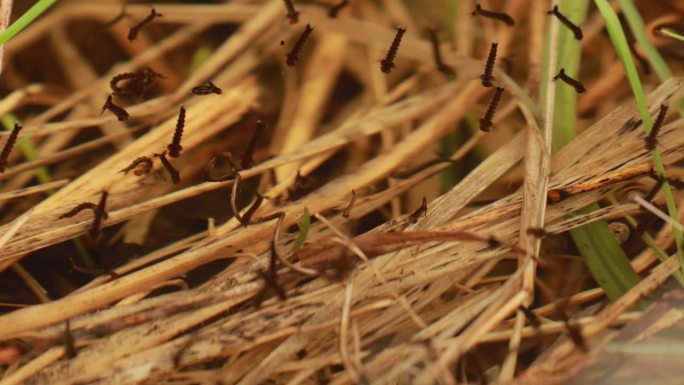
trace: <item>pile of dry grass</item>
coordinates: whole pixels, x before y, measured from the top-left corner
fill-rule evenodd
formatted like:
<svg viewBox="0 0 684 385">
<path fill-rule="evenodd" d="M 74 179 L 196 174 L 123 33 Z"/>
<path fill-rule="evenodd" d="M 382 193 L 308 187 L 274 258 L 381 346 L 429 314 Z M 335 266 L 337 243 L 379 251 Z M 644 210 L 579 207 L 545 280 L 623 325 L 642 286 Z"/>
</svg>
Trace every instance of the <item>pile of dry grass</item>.
<svg viewBox="0 0 684 385">
<path fill-rule="evenodd" d="M 641 282 L 618 301 L 609 304 L 587 275 L 563 232 L 592 221 L 642 213 L 640 207 L 626 198 L 583 216 L 570 214 L 631 184 L 649 187 L 651 164 L 636 109 L 620 75 L 612 77 L 617 58 L 604 59 L 579 104 L 584 130 L 567 146 L 551 157 L 549 126 L 533 96 L 540 78 L 541 41 L 496 24 L 465 17 L 459 27 L 458 39 L 459 53 L 442 46 L 444 58 L 458 76 L 447 77 L 436 70 L 430 44 L 418 27 L 440 16 L 405 8 L 400 1 L 355 2 L 334 20 L 320 4 L 298 5 L 301 21 L 289 25 L 282 0 L 265 0 L 196 5 L 158 4 L 159 17 L 129 43 L 128 28 L 149 14 L 149 5 L 126 5 L 127 18 L 108 27 L 101 26 L 122 11 L 119 2 L 63 2 L 7 45 L 3 87 L 15 89 L 0 101 L 0 112 L 18 115 L 38 152 L 36 160 L 24 161 L 16 150 L 4 175 L 0 204 L 4 209 L 0 256 L 0 271 L 24 277 L 10 289 L 30 287 L 43 303 L 27 305 L 0 316 L 0 384 L 237 383 L 453 383 L 481 378 L 552 383 L 583 367 L 613 335 L 607 329 L 638 318 L 632 307 L 661 284 L 680 266 L 675 256 L 660 264 L 651 250 L 639 248 L 632 265 L 643 274 Z M 443 137 L 484 112 L 491 94 L 477 79 L 489 41 L 499 41 L 499 56 L 515 58 L 512 78 L 497 68 L 494 75 L 507 91 L 490 132 L 468 135 L 446 162 L 430 162 Z M 86 211 L 68 219 L 59 216 L 82 202 L 97 202 L 102 191 L 108 191 L 106 227 L 98 242 L 84 241 L 97 266 L 109 272 L 86 283 L 66 269 L 52 273 L 29 261 L 68 261 L 77 251 L 69 241 L 88 234 L 94 218 Z M 131 117 L 124 123 L 108 112 L 99 116 L 113 76 L 148 66 L 165 76 L 145 98 L 124 105 Z M 216 154 L 228 150 L 241 154 L 250 139 L 258 117 L 270 126 L 255 155 L 257 164 L 240 172 L 240 189 L 231 188 L 236 181 L 203 182 L 204 165 Z M 171 160 L 181 173 L 181 184 L 171 184 L 157 158 L 150 174 L 121 173 L 134 159 L 162 152 L 172 137 L 179 105 L 187 109 L 181 156 Z M 533 36 L 540 36 L 548 19 L 541 1 L 512 0 L 504 8 Z M 664 125 L 659 142 L 665 164 L 672 165 L 683 157 L 682 119 Z M 390 19 L 408 27 L 390 76 L 380 73 L 379 62 L 394 34 Z M 675 102 L 683 80 L 670 80 L 649 93 L 650 110 Z M 249 207 L 257 190 L 267 198 L 245 227 L 230 214 L 230 199 Z M 307 22 L 315 28 L 296 67 L 285 66 L 285 55 Z M 585 28 L 585 44 L 607 45 L 598 17 Z M 443 193 L 437 175 L 445 170 L 458 175 L 454 163 L 464 175 Z M 224 91 L 219 95 L 192 95 L 191 90 L 210 79 Z M 655 240 L 666 249 L 673 242 L 670 226 L 663 226 Z M 313 214 L 303 247 L 292 247 L 302 232 L 306 212 Z M 547 205 L 547 189 L 562 189 L 571 196 Z M 47 166 L 55 182 L 36 184 L 36 173 Z M 212 53 L 193 68 L 194 53 L 210 47 Z M 46 295 L 31 269 L 51 281 Z M 5 303 L 26 298 L 16 292 L 1 294 Z M 529 231 L 544 227 L 550 246 Z M 427 211 L 416 210 L 427 195 Z M 127 244 L 142 244 L 133 253 Z"/>
</svg>

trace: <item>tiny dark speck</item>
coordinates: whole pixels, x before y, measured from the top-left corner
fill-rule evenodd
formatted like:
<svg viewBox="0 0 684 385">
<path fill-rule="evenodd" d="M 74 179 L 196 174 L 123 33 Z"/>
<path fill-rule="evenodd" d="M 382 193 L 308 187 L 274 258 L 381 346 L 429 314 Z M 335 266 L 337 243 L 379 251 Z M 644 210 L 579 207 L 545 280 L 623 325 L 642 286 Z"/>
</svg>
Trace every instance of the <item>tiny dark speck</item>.
<svg viewBox="0 0 684 385">
<path fill-rule="evenodd" d="M 624 134 L 624 133 L 633 131 L 638 128 L 642 124 L 642 120 L 640 119 L 637 120 L 633 118 L 631 118 L 623 125 L 624 126 L 620 129 L 619 134 Z"/>
</svg>

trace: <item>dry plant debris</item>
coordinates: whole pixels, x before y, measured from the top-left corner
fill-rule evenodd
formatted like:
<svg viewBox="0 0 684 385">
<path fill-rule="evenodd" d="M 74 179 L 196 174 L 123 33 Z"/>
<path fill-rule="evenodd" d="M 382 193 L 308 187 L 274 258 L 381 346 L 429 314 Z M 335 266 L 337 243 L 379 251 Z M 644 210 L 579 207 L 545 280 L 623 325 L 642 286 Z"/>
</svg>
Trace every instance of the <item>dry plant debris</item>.
<svg viewBox="0 0 684 385">
<path fill-rule="evenodd" d="M 680 268 L 677 255 L 660 258 L 638 238 L 648 232 L 663 250 L 673 251 L 672 229 L 629 198 L 638 193 L 658 208 L 666 205 L 658 190 L 665 182 L 681 189 L 684 119 L 675 116 L 684 80 L 676 76 L 663 82 L 645 75 L 649 109 L 658 119 L 651 135 L 644 135 L 637 109 L 615 56 L 596 54 L 611 48 L 595 9 L 583 25 L 575 24 L 555 7 L 529 0 L 458 3 L 458 25 L 414 2 L 256 0 L 205 3 L 165 2 L 153 4 L 64 0 L 5 45 L 0 116 L 22 123 L 3 133 L 0 182 L 0 384 L 87 384 L 438 383 L 561 383 L 596 377 L 602 352 L 629 351 L 633 344 L 681 321 L 681 289 L 672 290 L 645 313 L 640 306 Z M 627 213 L 640 219 L 622 245 L 642 280 L 618 300 L 610 303 L 590 276 L 566 232 L 599 219 L 621 221 Z M 542 75 L 553 90 L 556 78 L 578 90 L 578 136 L 552 155 L 549 101 L 536 96 Z M 581 83 L 566 74 L 562 63 L 552 70 L 541 72 L 542 36 L 547 25 L 566 29 L 583 44 L 588 66 Z M 650 151 L 658 147 L 668 175 L 655 174 Z M 579 209 L 600 201 L 600 209 L 579 214 Z M 510 73 L 500 69 L 507 61 L 515 65 Z M 295 42 L 287 53 L 284 42 Z"/>
</svg>

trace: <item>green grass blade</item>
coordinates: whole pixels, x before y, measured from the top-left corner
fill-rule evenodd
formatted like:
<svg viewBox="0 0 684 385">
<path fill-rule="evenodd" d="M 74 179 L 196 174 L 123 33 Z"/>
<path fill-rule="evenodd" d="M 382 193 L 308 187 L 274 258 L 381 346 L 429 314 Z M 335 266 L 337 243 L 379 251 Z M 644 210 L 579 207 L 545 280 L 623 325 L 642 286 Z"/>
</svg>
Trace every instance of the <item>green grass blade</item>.
<svg viewBox="0 0 684 385">
<path fill-rule="evenodd" d="M 293 246 L 293 251 L 297 251 L 301 247 L 303 243 L 306 239 L 310 226 L 310 215 L 306 206 L 303 213 L 302 222 L 300 226 L 300 233 Z"/>
<path fill-rule="evenodd" d="M 4 31 L 0 35 L 0 45 L 4 44 L 36 19 L 58 0 L 40 0 Z"/>
<path fill-rule="evenodd" d="M 639 281 L 638 276 L 631 267 L 628 258 L 613 237 L 606 221 L 597 221 L 570 231 L 572 237 L 593 277 L 603 289 L 609 299 L 614 300 L 618 298 Z M 555 101 L 554 106 L 552 148 L 554 152 L 562 148 L 576 136 L 576 114 L 577 96 L 574 89 L 560 85 L 555 88 Z M 580 42 L 576 41 L 573 34 L 565 28 L 560 28 L 557 42 L 558 52 L 557 62 L 571 77 L 577 77 L 581 58 L 581 47 Z M 560 7 L 561 12 L 579 25 L 586 15 L 589 4 L 588 0 L 562 2 Z M 542 78 L 547 80 L 554 75 L 560 68 L 550 68 L 550 33 L 547 37 Z M 548 83 L 542 80 L 540 90 L 541 99 L 547 94 Z M 597 204 L 592 204 L 579 212 L 584 213 L 590 212 L 599 208 Z"/>
<path fill-rule="evenodd" d="M 615 12 L 606 0 L 594 0 L 605 21 L 610 39 L 623 66 L 637 103 L 638 108 L 642 119 L 646 135 L 650 133 L 652 126 L 652 121 L 648 111 L 645 94 L 634 63 L 631 54 L 623 29 Z M 665 182 L 662 187 L 664 196 L 667 204 L 669 215 L 673 220 L 678 221 L 677 209 L 670 188 L 669 183 Z M 683 249 L 684 237 L 681 231 L 677 228 L 673 228 L 678 253 L 680 261 L 680 269 L 684 273 L 684 253 Z M 653 163 L 658 174 L 662 176 L 665 175 L 665 169 L 657 147 L 652 153 Z"/>
<path fill-rule="evenodd" d="M 666 28 L 662 28 L 658 31 L 666 36 L 682 42 L 684 42 L 684 35 L 682 35 L 678 34 L 671 30 Z"/>
<path fill-rule="evenodd" d="M 644 51 L 647 59 L 655 71 L 660 80 L 663 81 L 672 77 L 672 73 L 664 60 L 653 45 L 650 42 L 647 36 L 645 26 L 642 18 L 632 0 L 618 0 L 619 5 L 636 40 Z"/>
</svg>

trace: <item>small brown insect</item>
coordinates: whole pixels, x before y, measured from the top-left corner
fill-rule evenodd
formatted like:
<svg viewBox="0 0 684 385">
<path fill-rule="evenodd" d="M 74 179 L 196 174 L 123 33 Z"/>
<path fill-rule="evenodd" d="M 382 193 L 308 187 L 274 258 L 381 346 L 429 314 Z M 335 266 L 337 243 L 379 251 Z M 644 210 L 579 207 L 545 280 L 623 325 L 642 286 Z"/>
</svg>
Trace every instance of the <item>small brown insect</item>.
<svg viewBox="0 0 684 385">
<path fill-rule="evenodd" d="M 217 94 L 222 94 L 222 90 L 218 87 L 212 82 L 208 80 L 206 85 L 204 85 L 198 86 L 193 88 L 191 92 L 196 95 L 200 95 Z"/>
<path fill-rule="evenodd" d="M 428 28 L 427 32 L 431 42 L 433 50 L 433 56 L 437 69 L 441 72 L 446 75 L 453 75 L 454 73 L 453 68 L 446 64 L 443 60 L 441 54 L 437 33 L 433 28 Z"/>
<path fill-rule="evenodd" d="M 166 155 L 167 151 L 164 151 L 160 154 L 154 154 L 154 156 L 159 158 L 162 164 L 170 175 L 173 184 L 178 184 L 181 180 L 179 172 L 177 171 L 166 157 Z"/>
<path fill-rule="evenodd" d="M 225 152 L 221 154 L 213 157 L 210 161 L 204 168 L 203 177 L 204 180 L 210 182 L 221 182 L 235 179 L 239 169 L 230 152 Z M 225 159 L 228 163 L 231 169 L 231 173 L 217 177 L 211 177 L 211 172 L 215 166 L 216 162 L 220 159 Z"/>
<path fill-rule="evenodd" d="M 95 213 L 97 210 L 97 206 L 95 203 L 89 202 L 84 202 L 79 204 L 67 212 L 59 216 L 58 219 L 62 219 L 75 216 L 77 214 L 82 211 L 87 209 L 91 210 Z"/>
<path fill-rule="evenodd" d="M 343 0 L 338 3 L 338 4 L 334 5 L 330 8 L 328 12 L 328 16 L 331 18 L 337 18 L 339 12 L 350 3 L 349 2 L 348 0 Z"/>
<path fill-rule="evenodd" d="M 265 123 L 261 120 L 257 120 L 257 126 L 244 154 L 241 163 L 242 169 L 247 169 L 253 166 L 254 162 L 253 156 L 259 141 L 263 134 L 265 130 Z"/>
<path fill-rule="evenodd" d="M 129 72 L 115 75 L 110 81 L 110 87 L 114 94 L 124 94 L 135 93 L 134 89 L 135 88 L 131 87 L 133 80 L 138 80 L 142 78 L 142 73 L 138 72 Z M 123 86 L 119 85 L 119 83 L 124 81 L 129 81 L 129 85 Z"/>
<path fill-rule="evenodd" d="M 296 24 L 299 20 L 299 13 L 295 8 L 292 0 L 284 0 L 284 4 L 285 4 L 287 10 L 287 14 L 286 16 L 289 20 L 291 24 Z"/>
<path fill-rule="evenodd" d="M 664 122 L 668 109 L 668 105 L 661 105 L 659 112 L 650 132 L 647 137 L 645 141 L 645 148 L 648 150 L 654 150 L 657 145 L 657 137 L 660 130 Z"/>
<path fill-rule="evenodd" d="M 395 66 L 394 61 L 400 44 L 403 36 L 407 29 L 398 26 L 396 34 L 392 42 L 385 58 L 381 60 L 381 71 L 384 73 L 389 74 Z"/>
<path fill-rule="evenodd" d="M 0 172 L 4 172 L 8 162 L 10 154 L 17 140 L 19 133 L 22 128 L 19 124 L 15 123 L 13 129 L 8 137 L 6 142 L 0 155 Z"/>
<path fill-rule="evenodd" d="M 156 12 L 155 8 L 152 8 L 150 14 L 144 19 L 139 23 L 131 28 L 128 35 L 128 40 L 131 41 L 136 40 L 137 36 L 142 29 L 149 24 L 157 17 L 161 17 L 162 14 Z"/>
<path fill-rule="evenodd" d="M 348 218 L 350 217 L 350 213 L 356 200 L 356 194 L 354 190 L 352 188 L 352 197 L 347 207 L 343 210 L 342 215 L 344 218 Z"/>
<path fill-rule="evenodd" d="M 541 325 L 539 318 L 536 314 L 527 307 L 521 305 L 520 307 L 519 305 L 519 311 L 520 309 L 530 321 L 532 325 L 536 328 L 539 328 Z"/>
<path fill-rule="evenodd" d="M 572 31 L 576 40 L 582 40 L 583 36 L 581 28 L 575 24 L 559 11 L 559 6 L 555 5 L 552 10 L 547 12 L 547 14 L 552 14 L 556 16 L 559 20 L 563 24 Z"/>
<path fill-rule="evenodd" d="M 485 132 L 489 131 L 493 124 L 492 120 L 499 104 L 503 93 L 504 89 L 503 87 L 497 87 L 488 107 L 484 115 L 480 120 L 480 129 Z"/>
<path fill-rule="evenodd" d="M 585 92 L 586 90 L 583 84 L 579 81 L 575 79 L 574 79 L 566 74 L 564 68 L 561 68 L 558 74 L 554 76 L 553 81 L 554 79 L 554 81 L 559 79 L 566 83 L 574 88 L 576 92 L 580 94 Z"/>
<path fill-rule="evenodd" d="M 537 227 L 531 227 L 527 229 L 527 234 L 537 238 L 543 238 L 551 234 L 545 230 L 545 229 Z"/>
<path fill-rule="evenodd" d="M 500 13 L 486 10 L 482 9 L 478 2 L 475 9 L 470 15 L 473 16 L 479 15 L 485 17 L 497 20 L 504 22 L 507 26 L 513 26 L 515 23 L 514 19 L 509 15 L 505 13 Z"/>
<path fill-rule="evenodd" d="M 65 356 L 70 359 L 76 357 L 77 353 L 77 350 L 75 346 L 75 341 L 70 329 L 70 321 L 68 318 L 65 322 L 64 340 L 65 350 Z"/>
<path fill-rule="evenodd" d="M 182 138 L 183 131 L 185 122 L 185 116 L 186 112 L 185 108 L 181 104 L 180 108 L 177 123 L 171 143 L 167 147 L 170 156 L 175 158 L 179 156 L 183 148 L 180 143 Z"/>
<path fill-rule="evenodd" d="M 114 95 L 110 94 L 107 99 L 104 105 L 103 105 L 101 114 L 106 110 L 108 110 L 118 117 L 116 118 L 120 121 L 125 121 L 129 119 L 129 115 L 125 109 L 113 103 L 112 99 Z"/>
<path fill-rule="evenodd" d="M 89 236 L 91 240 L 96 241 L 99 235 L 102 222 L 108 218 L 108 215 L 106 211 L 106 202 L 108 195 L 107 191 L 103 190 L 101 193 L 100 199 L 97 206 L 93 209 L 94 215 L 94 219 L 91 228 L 89 232 Z"/>
<path fill-rule="evenodd" d="M 567 198 L 571 195 L 570 193 L 563 189 L 552 189 L 547 191 L 547 203 L 550 204 L 558 203 L 563 200 Z"/>
<path fill-rule="evenodd" d="M 498 43 L 492 43 L 490 49 L 485 65 L 484 73 L 479 77 L 482 81 L 482 85 L 485 87 L 492 87 L 494 78 L 493 75 L 493 71 L 497 53 L 498 47 Z"/>
<path fill-rule="evenodd" d="M 564 309 L 563 309 L 567 303 L 567 300 L 563 300 L 556 304 L 555 305 L 556 313 L 558 317 L 562 320 L 567 331 L 568 335 L 578 349 L 579 348 L 582 352 L 588 352 L 588 347 L 586 341 L 583 336 L 579 327 L 575 324 L 571 323 L 568 315 Z"/>
<path fill-rule="evenodd" d="M 286 64 L 291 67 L 295 66 L 299 60 L 299 56 L 302 49 L 305 43 L 309 36 L 313 32 L 313 28 L 308 23 L 304 30 L 291 50 L 286 56 Z"/>
<path fill-rule="evenodd" d="M 132 161 L 129 166 L 119 171 L 125 174 L 135 169 L 134 175 L 139 176 L 144 175 L 149 173 L 153 166 L 153 162 L 152 159 L 146 156 L 141 156 Z"/>
<path fill-rule="evenodd" d="M 409 215 L 408 219 L 409 223 L 417 223 L 420 217 L 422 216 L 426 216 L 427 214 L 427 201 L 426 197 L 423 197 L 421 206 L 417 209 L 411 214 Z"/>
<path fill-rule="evenodd" d="M 112 90 L 114 95 L 132 95 L 140 98 L 147 91 L 157 78 L 165 78 L 164 76 L 156 72 L 148 67 L 146 67 L 139 71 L 117 74 L 110 81 L 110 87 Z M 124 85 L 120 83 L 125 82 Z"/>
</svg>

